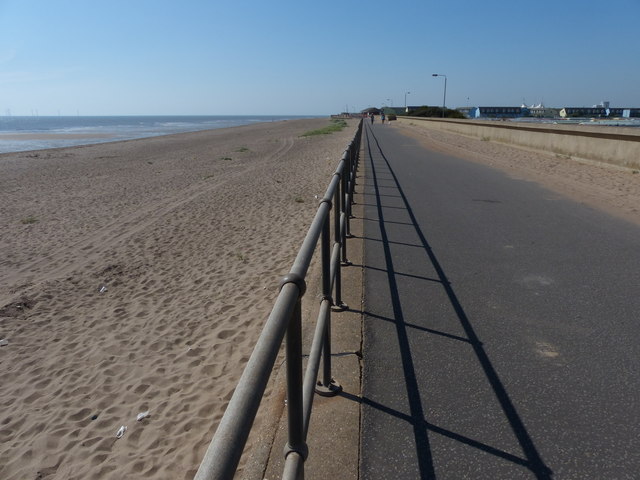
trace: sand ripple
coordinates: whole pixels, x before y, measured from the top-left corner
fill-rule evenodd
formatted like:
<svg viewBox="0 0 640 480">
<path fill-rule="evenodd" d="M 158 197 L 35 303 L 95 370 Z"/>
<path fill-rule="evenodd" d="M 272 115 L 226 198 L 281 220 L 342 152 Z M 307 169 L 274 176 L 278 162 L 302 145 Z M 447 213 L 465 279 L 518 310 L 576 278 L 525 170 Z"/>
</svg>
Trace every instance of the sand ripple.
<svg viewBox="0 0 640 480">
<path fill-rule="evenodd" d="M 192 478 L 272 306 L 279 277 L 287 272 L 314 214 L 317 203 L 354 129 L 324 137 L 300 138 L 300 134 L 327 120 L 301 120 L 42 152 L 37 157 L 26 152 L 0 155 L 0 336 L 10 343 L 0 348 L 0 479 Z M 121 425 L 129 427 L 121 440 L 115 436 Z M 149 409 L 150 416 L 138 422 L 135 415 Z"/>
</svg>

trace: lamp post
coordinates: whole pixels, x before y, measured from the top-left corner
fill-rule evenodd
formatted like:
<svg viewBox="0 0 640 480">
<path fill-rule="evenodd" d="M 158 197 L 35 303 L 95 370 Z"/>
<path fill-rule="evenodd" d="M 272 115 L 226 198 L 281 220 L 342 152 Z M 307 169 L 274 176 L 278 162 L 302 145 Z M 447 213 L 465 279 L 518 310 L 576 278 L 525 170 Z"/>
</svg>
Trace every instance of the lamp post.
<svg viewBox="0 0 640 480">
<path fill-rule="evenodd" d="M 411 93 L 409 92 L 405 92 L 405 113 L 407 113 L 407 95 Z"/>
<path fill-rule="evenodd" d="M 434 77 L 444 77 L 445 81 L 444 84 L 444 91 L 443 106 L 442 117 L 443 119 L 445 115 L 446 101 L 446 90 L 447 80 L 447 76 L 443 74 L 437 74 L 435 73 L 431 75 Z"/>
</svg>

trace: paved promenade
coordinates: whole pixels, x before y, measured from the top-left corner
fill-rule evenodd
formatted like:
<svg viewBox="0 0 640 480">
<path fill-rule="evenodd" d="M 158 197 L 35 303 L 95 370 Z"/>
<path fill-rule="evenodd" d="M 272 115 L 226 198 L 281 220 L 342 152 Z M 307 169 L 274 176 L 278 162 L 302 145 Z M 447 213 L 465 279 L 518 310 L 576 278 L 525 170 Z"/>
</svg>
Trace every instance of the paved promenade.
<svg viewBox="0 0 640 480">
<path fill-rule="evenodd" d="M 640 470 L 640 228 L 568 200 L 533 183 L 512 179 L 502 172 L 429 150 L 399 133 L 398 127 L 377 124 L 366 126 L 363 140 L 366 175 L 364 190 L 364 319 L 360 479 L 636 479 Z"/>
</svg>

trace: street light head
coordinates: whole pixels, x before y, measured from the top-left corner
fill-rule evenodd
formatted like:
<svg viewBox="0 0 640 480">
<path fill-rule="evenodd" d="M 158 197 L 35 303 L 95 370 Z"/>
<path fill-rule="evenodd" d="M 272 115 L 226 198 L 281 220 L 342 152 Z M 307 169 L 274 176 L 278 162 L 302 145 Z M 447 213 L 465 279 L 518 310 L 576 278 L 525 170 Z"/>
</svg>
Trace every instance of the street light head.
<svg viewBox="0 0 640 480">
<path fill-rule="evenodd" d="M 432 74 L 433 77 L 436 77 L 440 75 L 433 73 L 435 74 Z"/>
</svg>

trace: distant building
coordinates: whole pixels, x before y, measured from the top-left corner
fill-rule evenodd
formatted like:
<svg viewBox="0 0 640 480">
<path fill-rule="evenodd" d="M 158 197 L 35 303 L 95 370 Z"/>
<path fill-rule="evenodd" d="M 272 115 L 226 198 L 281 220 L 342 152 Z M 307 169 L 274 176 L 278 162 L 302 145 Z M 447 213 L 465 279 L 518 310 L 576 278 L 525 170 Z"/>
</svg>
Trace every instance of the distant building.
<svg viewBox="0 0 640 480">
<path fill-rule="evenodd" d="M 471 119 L 471 115 L 470 114 L 472 109 L 476 108 L 474 107 L 460 107 L 456 109 L 466 117 Z"/>
<path fill-rule="evenodd" d="M 411 115 L 411 111 L 412 112 L 421 108 L 425 106 L 409 106 L 409 105 L 407 106 L 402 108 L 404 114 Z"/>
<path fill-rule="evenodd" d="M 519 107 L 507 106 L 494 106 L 464 107 L 456 109 L 468 118 L 475 119 L 485 118 L 492 119 L 532 117 L 541 118 L 570 118 L 574 117 L 579 118 L 640 118 L 640 108 L 609 108 L 609 102 L 602 102 L 600 105 L 592 107 L 565 107 L 561 109 L 546 107 L 542 103 L 529 106 L 524 104 Z M 414 111 L 422 107 L 407 107 L 409 116 Z M 403 110 L 399 108 L 385 107 L 384 111 L 391 110 L 399 112 Z"/>
<path fill-rule="evenodd" d="M 559 114 L 561 118 L 569 118 L 574 117 L 581 118 L 585 117 L 590 118 L 603 118 L 607 117 L 612 118 L 636 118 L 640 117 L 640 108 L 610 108 L 602 106 L 598 106 L 596 107 L 566 107 L 560 110 Z"/>
<path fill-rule="evenodd" d="M 546 107 L 541 103 L 537 105 L 532 105 L 528 108 L 529 112 L 529 116 L 533 117 L 542 118 L 553 118 L 559 115 L 559 109 Z"/>
<path fill-rule="evenodd" d="M 406 111 L 405 107 L 396 107 L 384 106 L 386 107 L 382 107 L 382 111 L 386 114 L 390 114 L 403 115 L 407 112 Z M 409 107 L 406 108 L 409 109 Z"/>
<path fill-rule="evenodd" d="M 576 117 L 604 117 L 608 116 L 607 110 L 603 107 L 565 107 L 560 110 L 559 115 L 561 118 Z"/>
<path fill-rule="evenodd" d="M 331 115 L 332 120 L 333 119 L 348 119 L 352 118 L 359 117 L 362 115 L 348 112 L 343 112 L 339 114 L 335 114 Z"/>
<path fill-rule="evenodd" d="M 622 110 L 622 114 L 620 116 L 623 118 L 640 118 L 640 108 L 629 108 L 627 109 L 611 109 L 614 110 Z"/>
<path fill-rule="evenodd" d="M 480 107 L 466 107 L 463 109 L 457 109 L 470 118 L 516 118 L 529 115 L 529 110 L 525 107 L 499 107 L 491 106 L 489 107 L 484 106 Z"/>
</svg>

